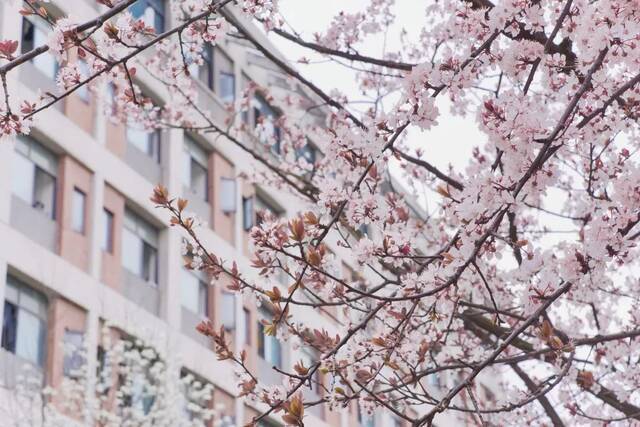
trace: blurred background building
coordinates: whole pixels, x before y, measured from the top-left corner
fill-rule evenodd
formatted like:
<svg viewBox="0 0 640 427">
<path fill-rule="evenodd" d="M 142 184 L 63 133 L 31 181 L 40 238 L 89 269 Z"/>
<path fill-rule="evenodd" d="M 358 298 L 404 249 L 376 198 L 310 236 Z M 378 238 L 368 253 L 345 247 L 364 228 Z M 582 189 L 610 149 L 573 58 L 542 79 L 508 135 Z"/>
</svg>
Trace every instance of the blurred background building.
<svg viewBox="0 0 640 427">
<path fill-rule="evenodd" d="M 236 350 L 247 349 L 250 368 L 266 383 L 279 381 L 271 365 L 290 371 L 296 360 L 312 360 L 314 355 L 301 353 L 262 333 L 261 312 L 252 299 L 226 292 L 223 280 L 211 286 L 207 277 L 183 268 L 181 231 L 167 226 L 166 216 L 148 201 L 157 182 L 167 186 L 172 196 L 182 195 L 190 201 L 188 208 L 209 223 L 198 233 L 208 247 L 228 260 L 238 260 L 241 269 L 249 272 L 248 232 L 265 209 L 278 216 L 296 213 L 296 202 L 290 196 L 251 184 L 241 177 L 253 167 L 248 154 L 216 134 L 191 134 L 178 129 L 147 133 L 137 123 L 114 124 L 96 92 L 111 90 L 104 86 L 95 92 L 82 88 L 39 115 L 30 135 L 0 145 L 0 296 L 0 313 L 3 320 L 0 360 L 0 385 L 10 394 L 22 365 L 29 363 L 47 384 L 56 387 L 75 361 L 62 347 L 81 344 L 87 348 L 86 362 L 94 373 L 100 363 L 100 329 L 107 322 L 124 337 L 143 339 L 165 354 L 179 353 L 182 366 L 177 372 L 188 372 L 214 386 L 214 403 L 223 408 L 217 425 L 244 425 L 263 409 L 239 398 L 231 363 L 217 361 L 210 342 L 194 329 L 201 319 L 208 318 L 228 331 Z M 232 117 L 225 105 L 237 99 L 252 80 L 275 91 L 305 93 L 258 52 L 240 41 L 229 38 L 206 51 L 204 65 L 192 69 L 202 100 L 223 129 L 236 119 L 253 127 L 261 115 L 277 117 L 278 110 L 257 94 L 248 113 Z M 0 39 L 20 40 L 22 53 L 45 44 L 49 29 L 43 21 L 19 16 L 20 1 L 0 3 Z M 55 79 L 58 65 L 49 53 L 21 66 L 10 82 L 21 98 L 37 98 L 37 90 L 56 92 Z M 402 422 L 383 410 L 371 418 L 361 415 L 356 406 L 330 411 L 321 405 L 307 411 L 306 424 L 312 426 L 404 426 Z M 161 0 L 139 0 L 130 11 L 155 27 L 158 33 L 170 27 L 172 17 L 167 3 Z M 107 10 L 93 0 L 55 1 L 48 5 L 53 16 L 74 15 L 81 23 Z M 160 106 L 167 95 L 161 83 L 140 69 L 135 81 Z M 335 312 L 313 311 L 318 327 L 333 331 L 340 320 Z M 314 109 L 300 117 L 323 125 L 325 118 L 322 109 Z M 319 154 L 311 142 L 297 154 L 313 161 Z M 245 21 L 262 43 L 276 50 L 260 30 Z M 260 139 L 248 132 L 245 142 L 259 148 Z M 341 274 L 354 275 L 354 267 L 342 262 Z M 321 398 L 322 390 L 308 390 L 308 399 Z M 281 425 L 279 414 L 261 425 Z M 341 249 L 329 241 L 329 246 L 339 255 Z M 437 388 L 435 377 L 430 383 Z"/>
</svg>

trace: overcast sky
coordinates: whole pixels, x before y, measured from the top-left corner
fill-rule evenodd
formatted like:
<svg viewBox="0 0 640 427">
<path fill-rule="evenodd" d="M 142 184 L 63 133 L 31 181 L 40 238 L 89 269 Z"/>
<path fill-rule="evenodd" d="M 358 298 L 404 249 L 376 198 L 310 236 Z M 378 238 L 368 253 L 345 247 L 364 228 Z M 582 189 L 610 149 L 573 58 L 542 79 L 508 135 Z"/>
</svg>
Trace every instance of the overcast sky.
<svg viewBox="0 0 640 427">
<path fill-rule="evenodd" d="M 414 128 L 408 131 L 408 140 L 412 146 L 422 148 L 427 160 L 442 170 L 446 170 L 450 164 L 458 171 L 463 171 L 468 162 L 474 146 L 482 145 L 486 140 L 484 134 L 479 131 L 474 117 L 461 118 L 450 113 L 447 101 L 441 96 L 437 102 L 441 115 L 438 120 L 438 125 L 428 132 L 422 132 Z M 288 24 L 306 39 L 311 40 L 315 32 L 323 32 L 334 16 L 342 10 L 348 13 L 364 10 L 371 0 L 323 0 L 319 1 L 299 0 L 280 0 L 281 11 Z M 363 99 L 356 87 L 353 72 L 333 63 L 323 60 L 306 49 L 286 41 L 276 35 L 270 35 L 272 39 L 286 56 L 294 62 L 303 57 L 312 60 L 310 65 L 295 64 L 300 71 L 326 91 L 336 88 L 354 100 Z M 423 0 L 397 0 L 393 11 L 397 18 L 387 37 L 386 48 L 390 50 L 398 50 L 399 31 L 403 28 L 407 30 L 410 38 L 415 38 L 426 19 L 425 9 L 427 2 Z M 385 41 L 381 38 L 370 40 L 362 46 L 361 53 L 379 57 L 384 51 Z M 548 225 L 557 230 L 572 228 L 567 222 L 543 214 Z M 552 189 L 545 205 L 559 210 L 562 200 Z M 432 193 L 427 196 L 428 209 L 432 212 L 441 198 Z M 545 240 L 550 243 L 567 238 L 566 233 L 548 235 Z M 423 195 L 418 195 L 424 204 Z"/>
<path fill-rule="evenodd" d="M 450 114 L 447 102 L 443 99 L 439 101 L 441 116 L 438 120 L 439 125 L 429 132 L 422 132 L 417 129 L 409 129 L 408 134 L 411 145 L 422 148 L 427 159 L 433 164 L 442 169 L 446 169 L 451 163 L 458 172 L 463 170 L 474 146 L 485 140 L 483 135 L 478 130 L 473 118 L 464 119 Z M 323 32 L 336 14 L 342 11 L 350 13 L 365 9 L 370 0 L 328 0 L 318 1 L 280 0 L 281 11 L 290 26 L 308 40 L 313 40 L 313 33 Z M 275 34 L 270 37 L 286 55 L 294 62 L 304 57 L 312 61 L 308 66 L 297 62 L 296 67 L 304 74 L 327 92 L 335 88 L 348 96 L 352 102 L 364 99 L 359 92 L 355 83 L 353 71 L 315 55 L 311 51 L 284 40 Z M 393 12 L 397 16 L 396 25 L 392 27 L 385 42 L 384 38 L 370 39 L 358 50 L 362 53 L 381 58 L 385 48 L 392 51 L 399 49 L 399 33 L 402 28 L 406 29 L 411 37 L 416 37 L 425 20 L 426 1 L 422 0 L 398 0 Z M 356 110 L 358 106 L 354 104 L 351 108 Z M 384 108 L 391 107 L 390 101 Z"/>
</svg>

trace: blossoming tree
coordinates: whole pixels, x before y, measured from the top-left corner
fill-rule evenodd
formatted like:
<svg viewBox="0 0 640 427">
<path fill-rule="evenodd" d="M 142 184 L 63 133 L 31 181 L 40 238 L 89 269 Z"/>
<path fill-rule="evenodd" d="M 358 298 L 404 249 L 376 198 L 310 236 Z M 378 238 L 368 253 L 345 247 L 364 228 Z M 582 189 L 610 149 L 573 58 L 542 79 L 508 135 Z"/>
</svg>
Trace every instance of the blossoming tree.
<svg viewBox="0 0 640 427">
<path fill-rule="evenodd" d="M 174 198 L 158 185 L 151 200 L 171 213 L 171 224 L 183 228 L 190 239 L 184 250 L 191 267 L 231 281 L 230 290 L 251 294 L 269 306 L 273 318 L 263 320 L 266 333 L 318 352 L 318 360 L 279 371 L 284 386 L 267 386 L 245 365 L 245 354 L 233 353 L 224 334 L 205 322 L 198 329 L 215 342 L 218 356 L 238 364 L 241 394 L 266 405 L 267 410 L 252 421 L 278 411 L 288 425 L 303 425 L 305 409 L 314 406 L 345 407 L 355 401 L 368 411 L 381 406 L 416 426 L 430 425 L 441 412 L 456 413 L 482 424 L 566 424 L 640 421 L 639 323 L 637 239 L 640 234 L 640 168 L 637 161 L 640 102 L 640 0 L 427 0 L 411 7 L 425 16 L 415 40 L 401 33 L 399 50 L 376 57 L 359 48 L 367 39 L 385 33 L 393 23 L 394 0 L 371 0 L 367 9 L 355 14 L 337 13 L 327 30 L 307 39 L 289 27 L 275 0 L 171 0 L 177 24 L 160 33 L 126 11 L 136 0 L 97 0 L 103 11 L 90 22 L 76 22 L 67 17 L 52 18 L 37 1 L 27 0 L 22 12 L 51 25 L 48 43 L 20 55 L 15 39 L 0 42 L 2 93 L 0 132 L 7 136 L 28 132 L 37 115 L 82 86 L 115 88 L 112 110 L 116 119 L 135 118 L 149 128 L 181 128 L 194 132 L 216 133 L 256 158 L 259 179 L 298 197 L 303 208 L 293 219 L 268 216 L 251 231 L 255 275 L 240 272 L 234 262 L 202 245 L 195 220 L 187 211 L 188 200 Z M 246 126 L 239 119 L 222 128 L 199 99 L 190 74 L 190 65 L 202 63 L 203 47 L 228 36 L 245 40 L 315 97 L 330 114 L 322 126 L 303 124 L 293 114 L 306 106 L 304 97 L 277 98 L 266 88 L 250 85 L 232 110 L 241 115 L 257 90 L 284 111 L 279 118 L 262 118 L 257 130 L 281 148 L 275 158 L 244 144 L 240 136 Z M 268 32 L 356 70 L 353 82 L 363 93 L 394 100 L 384 108 L 375 100 L 364 113 L 356 113 L 346 96 L 321 89 L 272 52 L 244 26 L 252 18 Z M 438 169 L 429 158 L 430 145 L 415 146 L 405 135 L 412 128 L 428 130 L 438 126 L 440 98 L 450 101 L 452 112 L 475 122 L 486 141 L 475 148 L 463 171 Z M 10 76 L 24 63 L 46 53 L 54 55 L 59 63 L 57 92 L 26 100 L 12 89 Z M 438 195 L 439 207 L 428 216 L 414 213 L 407 192 L 397 191 L 386 182 L 391 165 L 398 165 L 409 188 L 426 187 Z M 143 96 L 135 81 L 136 69 L 150 71 L 170 92 L 170 101 L 159 107 Z M 300 312 L 321 308 L 337 311 L 342 320 L 336 334 L 313 327 Z M 346 277 L 337 273 L 334 257 L 324 243 L 335 240 L 361 268 L 363 274 Z M 494 400 L 480 396 L 475 379 L 484 372 L 501 373 Z M 311 162 L 294 156 L 311 134 L 323 154 Z M 322 399 L 306 402 L 301 392 L 317 379 L 317 371 L 332 379 L 316 385 L 323 389 Z M 456 378 L 444 393 L 434 394 L 425 381 L 435 374 Z M 571 232 L 560 239 L 546 239 L 560 222 Z M 79 56 L 89 65 L 84 73 L 75 60 Z M 273 126 L 280 128 L 280 141 L 273 139 Z M 272 285 L 284 275 L 287 286 Z"/>
<path fill-rule="evenodd" d="M 174 371 L 176 360 L 165 360 L 151 347 L 140 340 L 117 338 L 109 327 L 104 327 L 102 333 L 98 368 L 88 363 L 86 348 L 70 345 L 65 350 L 70 362 L 61 382 L 55 386 L 43 385 L 42 375 L 37 373 L 32 366 L 25 365 L 16 379 L 16 384 L 2 400 L 0 410 L 4 425 L 8 427 L 119 426 L 140 427 L 144 426 L 199 427 L 210 425 L 217 410 L 213 405 L 213 386 L 200 380 L 189 373 Z M 92 375 L 91 369 L 96 369 L 98 375 Z"/>
</svg>

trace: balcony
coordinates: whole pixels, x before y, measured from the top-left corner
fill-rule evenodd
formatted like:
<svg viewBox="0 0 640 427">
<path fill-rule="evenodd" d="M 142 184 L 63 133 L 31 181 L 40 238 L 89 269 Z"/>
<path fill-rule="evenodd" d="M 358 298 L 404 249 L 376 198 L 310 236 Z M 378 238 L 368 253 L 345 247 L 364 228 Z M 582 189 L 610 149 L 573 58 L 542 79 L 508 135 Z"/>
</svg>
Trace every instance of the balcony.
<svg viewBox="0 0 640 427">
<path fill-rule="evenodd" d="M 26 386 L 39 388 L 44 382 L 44 372 L 42 368 L 31 363 L 4 349 L 0 349 L 0 387 L 11 390 L 17 386 L 19 379 L 21 385 Z"/>
<path fill-rule="evenodd" d="M 209 223 L 211 222 L 211 206 L 208 201 L 203 200 L 201 196 L 186 186 L 183 186 L 183 197 L 189 201 L 187 209 L 196 214 L 201 221 Z"/>
<path fill-rule="evenodd" d="M 123 294 L 133 303 L 142 307 L 149 312 L 157 316 L 159 313 L 160 291 L 159 287 L 152 283 L 147 282 L 138 276 L 130 272 L 125 268 L 123 271 Z"/>
<path fill-rule="evenodd" d="M 150 156 L 131 144 L 126 145 L 125 161 L 129 166 L 135 170 L 151 183 L 156 184 L 162 182 L 162 170 L 160 164 Z"/>
<path fill-rule="evenodd" d="M 203 346 L 209 348 L 211 347 L 210 343 L 210 339 L 197 331 L 196 327 L 200 322 L 203 318 L 201 316 L 182 306 L 181 311 L 181 330 L 183 334 L 194 340 Z"/>
<path fill-rule="evenodd" d="M 56 251 L 57 225 L 55 221 L 44 214 L 38 209 L 33 207 L 16 195 L 12 195 L 10 218 L 10 223 L 14 228 L 22 233 L 32 240 L 54 252 Z"/>
</svg>

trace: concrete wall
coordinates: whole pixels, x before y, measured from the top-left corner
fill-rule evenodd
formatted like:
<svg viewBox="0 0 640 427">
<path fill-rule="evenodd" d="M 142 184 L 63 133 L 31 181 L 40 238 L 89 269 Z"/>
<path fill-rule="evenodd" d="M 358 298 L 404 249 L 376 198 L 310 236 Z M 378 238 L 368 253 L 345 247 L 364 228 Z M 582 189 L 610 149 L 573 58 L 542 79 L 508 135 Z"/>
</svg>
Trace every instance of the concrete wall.
<svg viewBox="0 0 640 427">
<path fill-rule="evenodd" d="M 90 242 L 89 237 L 90 233 L 89 208 L 93 204 L 92 185 L 92 175 L 88 169 L 69 156 L 63 156 L 60 160 L 58 190 L 59 228 L 60 226 L 59 239 L 60 255 L 67 259 L 79 268 L 88 271 L 90 256 Z M 72 229 L 72 201 L 73 193 L 76 188 L 85 194 L 84 222 L 85 226 L 84 232 L 80 233 Z"/>
</svg>

